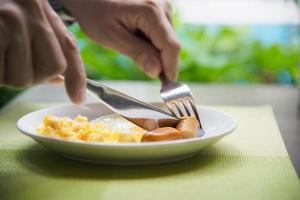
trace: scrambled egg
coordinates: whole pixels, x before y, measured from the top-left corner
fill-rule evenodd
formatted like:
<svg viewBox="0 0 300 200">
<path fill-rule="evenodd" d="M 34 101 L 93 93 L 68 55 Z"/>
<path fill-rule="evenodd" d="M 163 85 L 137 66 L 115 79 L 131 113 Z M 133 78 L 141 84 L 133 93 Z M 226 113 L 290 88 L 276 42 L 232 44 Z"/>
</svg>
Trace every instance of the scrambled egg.
<svg viewBox="0 0 300 200">
<path fill-rule="evenodd" d="M 42 125 L 37 129 L 38 133 L 49 137 L 62 139 L 70 141 L 95 142 L 120 142 L 118 143 L 126 142 L 130 142 L 137 143 L 141 142 L 142 137 L 146 131 L 143 129 L 135 125 L 126 125 L 118 129 L 114 129 L 111 124 L 107 124 L 105 121 L 101 120 L 94 122 L 89 122 L 87 117 L 82 116 L 78 115 L 74 120 L 67 117 L 61 117 L 47 116 L 45 117 Z M 109 120 L 114 122 L 114 119 Z"/>
</svg>

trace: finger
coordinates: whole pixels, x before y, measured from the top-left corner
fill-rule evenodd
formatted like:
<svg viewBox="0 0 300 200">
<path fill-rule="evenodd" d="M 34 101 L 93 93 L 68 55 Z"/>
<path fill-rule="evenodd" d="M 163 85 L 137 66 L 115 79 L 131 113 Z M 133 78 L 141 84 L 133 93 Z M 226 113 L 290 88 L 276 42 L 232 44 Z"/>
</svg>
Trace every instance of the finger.
<svg viewBox="0 0 300 200">
<path fill-rule="evenodd" d="M 6 61 L 5 66 L 6 64 L 5 75 L 5 84 L 16 87 L 25 87 L 30 86 L 32 82 L 33 74 L 30 61 L 29 53 L 29 48 L 26 48 L 26 43 L 23 38 L 15 38 L 10 44 L 7 49 L 6 53 L 6 57 L 5 59 Z"/>
<path fill-rule="evenodd" d="M 32 44 L 32 55 L 34 55 L 33 59 L 34 71 L 34 82 L 37 83 L 47 81 L 55 77 L 56 76 L 65 72 L 67 64 L 66 65 L 66 60 L 61 47 L 54 31 L 47 19 L 45 14 L 41 12 L 40 21 L 35 27 Z"/>
<path fill-rule="evenodd" d="M 144 10 L 142 9 L 138 11 L 142 17 L 143 20 L 138 20 L 137 23 L 138 28 L 146 34 L 154 45 L 161 53 L 161 58 L 163 66 L 163 70 L 166 76 L 169 80 L 176 81 L 179 61 L 180 44 L 177 38 L 176 34 L 163 9 L 153 2 L 155 1 L 148 1 L 153 3 L 149 4 L 151 5 L 146 6 Z"/>
<path fill-rule="evenodd" d="M 158 77 L 161 71 L 162 67 L 159 52 L 152 44 L 138 37 L 121 26 L 116 25 L 115 27 L 111 27 L 112 31 L 108 38 L 111 42 L 107 44 L 108 47 L 118 51 L 127 56 L 133 59 L 137 64 L 148 76 L 153 77 Z"/>
<path fill-rule="evenodd" d="M 46 12 L 47 17 L 50 23 L 53 28 L 62 48 L 67 64 L 67 68 L 65 72 L 65 86 L 68 94 L 71 100 L 75 103 L 81 103 L 84 101 L 86 90 L 86 76 L 83 62 L 81 58 L 80 53 L 77 47 L 76 42 L 73 36 L 68 31 L 63 23 L 53 10 L 47 5 L 48 8 Z"/>
<path fill-rule="evenodd" d="M 8 7 L 9 4 L 5 4 L 5 6 L 0 7 L 0 85 L 6 84 L 5 83 L 5 57 L 6 51 L 8 44 L 9 39 L 10 41 L 10 36 L 11 36 L 9 28 L 7 25 L 7 19 L 8 19 L 11 7 L 11 6 Z"/>
<path fill-rule="evenodd" d="M 5 52 L 1 52 L 2 56 L 4 55 L 5 64 L 5 74 L 4 83 L 11 86 L 18 87 L 25 87 L 31 85 L 33 74 L 31 58 L 30 45 L 30 40 L 28 30 L 26 26 L 25 18 L 19 8 L 15 6 L 10 6 L 6 8 L 11 13 L 6 16 L 6 26 L 13 34 L 10 35 L 7 48 L 6 47 Z"/>
<path fill-rule="evenodd" d="M 60 85 L 64 84 L 64 77 L 61 75 L 59 75 L 49 80 L 50 83 L 54 85 Z"/>
<path fill-rule="evenodd" d="M 172 16 L 172 8 L 171 4 L 169 0 L 163 0 L 162 3 L 164 5 L 162 5 L 165 11 L 167 18 L 173 27 Z"/>
<path fill-rule="evenodd" d="M 5 66 L 4 62 L 5 60 L 5 48 L 1 48 L 0 46 L 1 50 L 0 48 L 0 86 L 4 84 Z"/>
</svg>

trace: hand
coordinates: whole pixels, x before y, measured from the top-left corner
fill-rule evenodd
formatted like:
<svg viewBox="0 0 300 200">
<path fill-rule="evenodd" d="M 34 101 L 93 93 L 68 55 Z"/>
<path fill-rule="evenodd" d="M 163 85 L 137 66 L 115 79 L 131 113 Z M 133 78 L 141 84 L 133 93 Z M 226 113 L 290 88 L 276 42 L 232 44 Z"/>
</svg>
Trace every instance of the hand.
<svg viewBox="0 0 300 200">
<path fill-rule="evenodd" d="M 47 0 L 0 0 L 0 85 L 6 85 L 16 87 L 25 87 L 45 81 L 57 81 L 57 76 L 61 74 L 65 75 L 65 83 L 66 89 L 72 101 L 76 103 L 82 102 L 85 95 L 85 73 L 82 60 L 76 46 L 75 41 L 62 22 L 49 5 Z"/>
<path fill-rule="evenodd" d="M 180 46 L 174 30 L 170 21 L 169 9 L 169 5 L 166 0 L 84 0 L 64 0 L 62 1 L 79 23 L 85 33 L 97 42 L 109 48 L 116 50 L 133 59 L 149 76 L 156 77 L 163 71 L 166 77 L 170 80 L 175 81 L 177 77 L 178 65 Z M 149 41 L 137 36 L 136 32 L 142 32 Z"/>
</svg>

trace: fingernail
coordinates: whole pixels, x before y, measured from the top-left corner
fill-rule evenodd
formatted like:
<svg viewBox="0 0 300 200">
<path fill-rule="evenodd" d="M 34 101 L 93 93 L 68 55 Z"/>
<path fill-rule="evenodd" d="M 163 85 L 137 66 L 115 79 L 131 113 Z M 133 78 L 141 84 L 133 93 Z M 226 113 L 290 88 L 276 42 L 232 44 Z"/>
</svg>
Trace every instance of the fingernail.
<svg viewBox="0 0 300 200">
<path fill-rule="evenodd" d="M 146 63 L 145 68 L 146 72 L 150 75 L 149 76 L 153 77 L 157 77 L 159 75 L 160 71 L 160 62 L 156 59 L 151 59 Z"/>
</svg>

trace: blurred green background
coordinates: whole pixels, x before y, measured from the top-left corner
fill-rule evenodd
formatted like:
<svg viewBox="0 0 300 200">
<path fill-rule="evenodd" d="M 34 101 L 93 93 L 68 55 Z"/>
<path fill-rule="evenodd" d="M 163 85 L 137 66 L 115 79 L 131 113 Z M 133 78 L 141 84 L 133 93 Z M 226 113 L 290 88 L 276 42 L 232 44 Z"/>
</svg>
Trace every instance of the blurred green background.
<svg viewBox="0 0 300 200">
<path fill-rule="evenodd" d="M 180 60 L 180 71 L 179 80 L 206 83 L 235 83 L 239 84 L 256 83 L 275 83 L 293 85 L 297 83 L 298 78 L 299 38 L 299 32 L 298 27 L 294 26 L 270 25 L 272 26 L 246 26 L 240 27 L 218 26 L 204 26 L 180 23 L 177 19 L 175 26 L 182 44 Z M 70 28 L 77 38 L 82 56 L 86 66 L 88 76 L 93 79 L 142 80 L 150 80 L 131 60 L 115 52 L 103 48 L 90 40 L 83 34 L 78 25 L 75 25 Z"/>
<path fill-rule="evenodd" d="M 182 49 L 180 57 L 180 71 L 179 80 L 199 83 L 238 84 L 281 84 L 295 86 L 298 81 L 298 69 L 300 42 L 299 35 L 299 26 L 287 25 L 227 26 L 208 26 L 183 23 L 180 21 L 180 17 L 176 16 L 174 24 L 177 32 L 182 44 Z M 81 53 L 86 66 L 87 74 L 89 78 L 101 80 L 139 80 L 154 81 L 149 78 L 128 58 L 113 51 L 104 48 L 93 42 L 83 33 L 78 25 L 75 24 L 68 28 L 76 36 Z M 0 90 L 0 107 L 21 91 L 2 87 Z"/>
</svg>

